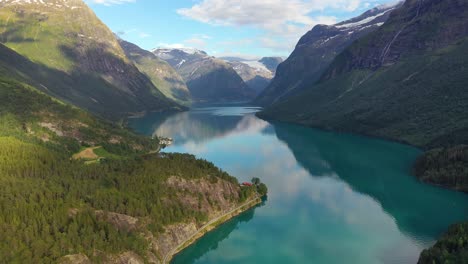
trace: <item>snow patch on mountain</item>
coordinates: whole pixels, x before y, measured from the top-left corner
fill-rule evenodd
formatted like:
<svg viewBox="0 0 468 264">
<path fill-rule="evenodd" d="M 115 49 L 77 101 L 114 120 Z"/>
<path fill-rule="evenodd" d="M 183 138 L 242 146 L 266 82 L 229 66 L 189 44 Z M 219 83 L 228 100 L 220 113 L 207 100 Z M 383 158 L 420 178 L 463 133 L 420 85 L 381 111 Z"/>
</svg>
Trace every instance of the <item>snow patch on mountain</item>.
<svg viewBox="0 0 468 264">
<path fill-rule="evenodd" d="M 152 52 L 157 54 L 161 54 L 161 55 L 170 53 L 174 51 L 180 51 L 190 55 L 207 55 L 206 52 L 193 48 L 155 48 L 157 49 L 153 49 Z"/>
<path fill-rule="evenodd" d="M 384 15 L 388 12 L 394 10 L 392 9 L 388 9 L 383 12 L 373 16 L 368 17 L 360 21 L 359 21 L 352 23 L 337 25 L 335 26 L 338 28 L 354 28 L 371 22 L 379 17 L 383 16 Z"/>
<path fill-rule="evenodd" d="M 73 3 L 77 3 L 77 1 L 71 0 L 0 0 L 0 5 L 8 6 L 15 5 L 20 5 L 18 6 L 25 5 L 42 5 L 53 8 L 69 8 L 73 9 L 82 8 L 81 6 L 74 6 Z"/>
<path fill-rule="evenodd" d="M 240 61 L 240 62 L 248 65 L 253 68 L 257 70 L 262 71 L 270 72 L 270 70 L 262 63 L 258 61 Z"/>
</svg>

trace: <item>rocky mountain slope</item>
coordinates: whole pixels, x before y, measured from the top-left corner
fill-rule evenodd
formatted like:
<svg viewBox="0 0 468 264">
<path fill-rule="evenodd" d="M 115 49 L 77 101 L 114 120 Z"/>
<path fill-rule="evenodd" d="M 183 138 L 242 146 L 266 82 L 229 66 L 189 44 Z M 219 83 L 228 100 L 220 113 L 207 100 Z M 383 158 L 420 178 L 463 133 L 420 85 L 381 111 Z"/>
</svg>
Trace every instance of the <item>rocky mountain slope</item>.
<svg viewBox="0 0 468 264">
<path fill-rule="evenodd" d="M 166 98 L 151 82 L 146 76 L 141 73 L 126 56 L 114 35 L 95 15 L 89 7 L 81 0 L 54 0 L 50 1 L 8 0 L 1 0 L 0 5 L 0 42 L 39 66 L 47 72 L 49 81 L 39 86 L 43 91 L 105 116 L 114 118 L 133 112 L 162 110 L 178 106 Z M 65 81 L 66 85 L 62 86 Z"/>
<path fill-rule="evenodd" d="M 119 39 L 120 44 L 127 56 L 137 67 L 140 71 L 146 75 L 161 92 L 167 97 L 176 101 L 177 102 L 185 105 L 190 104 L 191 98 L 190 93 L 183 79 L 166 61 L 162 60 L 152 53 L 141 48 L 134 44 L 121 39 Z"/>
<path fill-rule="evenodd" d="M 283 58 L 279 57 L 264 57 L 259 60 L 260 64 L 261 63 L 275 75 L 278 65 L 282 63 L 283 62 Z"/>
<path fill-rule="evenodd" d="M 187 84 L 194 101 L 202 102 L 243 101 L 249 100 L 253 98 L 255 93 L 245 83 L 232 67 L 228 63 L 210 56 L 203 51 L 192 49 L 156 49 L 152 52 L 160 58 L 168 62 L 183 78 Z"/>
<path fill-rule="evenodd" d="M 317 84 L 310 87 L 305 91 L 268 108 L 263 115 L 270 117 L 331 129 L 350 131 L 397 140 L 428 148 L 458 144 L 467 142 L 468 116 L 468 94 L 466 90 L 468 79 L 465 68 L 468 63 L 468 1 L 410 0 L 393 12 L 387 22 L 378 30 L 358 40 L 337 57 Z"/>
<path fill-rule="evenodd" d="M 295 49 L 288 59 L 279 65 L 275 77 L 267 88 L 256 98 L 255 102 L 264 106 L 277 102 L 291 95 L 308 88 L 314 84 L 320 77 L 337 55 L 356 40 L 378 29 L 388 18 L 391 12 L 397 8 L 400 4 L 393 4 L 376 7 L 355 18 L 330 26 L 324 25 L 317 25 L 300 39 Z"/>
<path fill-rule="evenodd" d="M 222 59 L 227 61 L 251 89 L 255 91 L 256 95 L 260 94 L 268 85 L 276 73 L 276 67 L 282 62 L 282 58 L 276 57 L 265 57 L 257 61 L 253 60 L 245 60 L 241 58 L 232 58 L 228 57 Z"/>
</svg>

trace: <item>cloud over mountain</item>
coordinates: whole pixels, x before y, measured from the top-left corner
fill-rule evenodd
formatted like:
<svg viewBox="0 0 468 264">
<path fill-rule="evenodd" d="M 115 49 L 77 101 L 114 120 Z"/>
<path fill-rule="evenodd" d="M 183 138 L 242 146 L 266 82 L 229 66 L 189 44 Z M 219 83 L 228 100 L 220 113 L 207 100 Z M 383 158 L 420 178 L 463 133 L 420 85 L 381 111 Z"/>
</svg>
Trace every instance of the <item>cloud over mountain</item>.
<svg viewBox="0 0 468 264">
<path fill-rule="evenodd" d="M 213 25 L 242 27 L 247 26 L 260 29 L 265 33 L 260 37 L 259 41 L 266 47 L 280 50 L 285 49 L 292 49 L 297 39 L 316 24 L 332 24 L 336 23 L 336 18 L 332 16 L 320 15 L 311 15 L 314 13 L 318 13 L 326 9 L 334 9 L 344 11 L 355 11 L 361 4 L 361 0 L 328 0 L 330 1 L 316 0 L 309 1 L 301 0 L 245 0 L 235 1 L 213 0 L 203 0 L 188 8 L 177 9 L 177 13 L 185 17 L 201 22 Z"/>
</svg>

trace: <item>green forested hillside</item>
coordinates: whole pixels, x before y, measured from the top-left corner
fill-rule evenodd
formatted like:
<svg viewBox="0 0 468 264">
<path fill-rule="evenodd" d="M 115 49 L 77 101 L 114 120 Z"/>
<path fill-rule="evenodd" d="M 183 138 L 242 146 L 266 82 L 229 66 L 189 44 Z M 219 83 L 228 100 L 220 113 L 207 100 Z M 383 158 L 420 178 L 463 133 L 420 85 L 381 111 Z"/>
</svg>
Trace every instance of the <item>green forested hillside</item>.
<svg viewBox="0 0 468 264">
<path fill-rule="evenodd" d="M 150 241 L 142 236 L 142 232 L 150 232 L 157 237 L 168 224 L 190 221 L 202 222 L 207 219 L 207 211 L 186 204 L 179 197 L 178 190 L 165 184 L 168 179 L 175 176 L 188 180 L 205 179 L 213 183 L 222 180 L 237 186 L 237 195 L 225 194 L 225 198 L 236 204 L 242 195 L 236 179 L 219 170 L 211 163 L 183 154 L 147 154 L 158 149 L 158 140 L 136 135 L 121 127 L 93 117 L 87 113 L 50 97 L 19 81 L 0 76 L 0 164 L 0 235 L 2 239 L 0 254 L 4 263 L 51 263 L 66 255 L 82 253 L 98 262 L 112 254 L 132 251 L 143 257 L 151 250 L 149 246 Z M 72 155 L 84 147 L 98 145 L 115 158 L 109 158 L 87 165 L 84 161 L 71 159 Z M 133 228 L 121 228 L 99 217 L 98 210 L 126 215 L 139 220 Z M 194 192 L 200 202 L 206 200 L 205 193 Z"/>
<path fill-rule="evenodd" d="M 441 239 L 431 248 L 423 251 L 419 260 L 418 264 L 448 263 L 452 264 L 464 263 L 468 263 L 468 223 L 463 223 L 465 224 L 454 225 L 450 227 L 447 233 L 443 235 Z"/>
</svg>

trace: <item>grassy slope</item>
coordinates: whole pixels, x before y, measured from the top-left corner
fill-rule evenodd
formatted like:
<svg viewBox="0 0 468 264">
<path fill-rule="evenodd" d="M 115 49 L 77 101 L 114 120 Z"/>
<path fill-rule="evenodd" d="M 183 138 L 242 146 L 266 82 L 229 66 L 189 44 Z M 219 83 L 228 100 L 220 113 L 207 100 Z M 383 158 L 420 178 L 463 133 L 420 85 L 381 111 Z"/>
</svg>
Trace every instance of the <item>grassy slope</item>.
<svg viewBox="0 0 468 264">
<path fill-rule="evenodd" d="M 163 184 L 168 178 L 175 175 L 187 179 L 209 178 L 211 182 L 221 179 L 237 184 L 236 180 L 206 161 L 196 160 L 193 156 L 180 154 L 162 156 L 144 154 L 159 147 L 157 140 L 136 135 L 129 131 L 95 118 L 87 113 L 56 100 L 17 80 L 0 75 L 0 162 L 0 235 L 3 239 L 0 248 L 1 259 L 8 263 L 51 263 L 65 255 L 83 253 L 97 261 L 108 254 L 116 254 L 131 250 L 145 257 L 149 242 L 138 234 L 149 231 L 158 234 L 167 225 L 191 220 L 204 221 L 207 215 L 178 201 L 177 195 Z M 96 218 L 95 209 L 130 215 L 145 220 L 133 231 L 118 230 L 112 225 Z M 83 162 L 69 159 L 75 153 L 89 144 L 103 146 L 102 152 L 109 156 L 104 162 L 87 165 Z"/>
<path fill-rule="evenodd" d="M 45 86 L 44 91 L 99 114 L 115 118 L 131 112 L 138 112 L 146 110 L 159 110 L 177 106 L 167 99 L 126 57 L 114 35 L 81 0 L 68 1 L 68 7 L 59 8 L 36 4 L 7 5 L 0 9 L 0 42 L 33 62 L 43 71 L 43 79 L 37 81 Z M 62 0 L 46 1 L 51 5 L 56 2 L 64 5 Z M 29 75 L 38 75 L 33 71 L 22 74 Z M 12 63 L 8 66 L 17 66 Z"/>
</svg>

